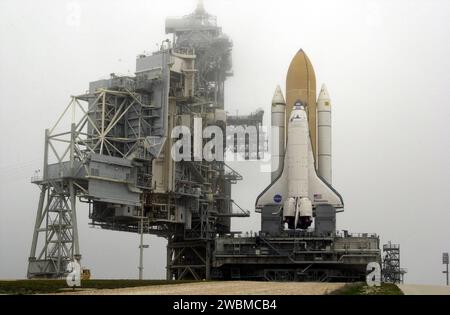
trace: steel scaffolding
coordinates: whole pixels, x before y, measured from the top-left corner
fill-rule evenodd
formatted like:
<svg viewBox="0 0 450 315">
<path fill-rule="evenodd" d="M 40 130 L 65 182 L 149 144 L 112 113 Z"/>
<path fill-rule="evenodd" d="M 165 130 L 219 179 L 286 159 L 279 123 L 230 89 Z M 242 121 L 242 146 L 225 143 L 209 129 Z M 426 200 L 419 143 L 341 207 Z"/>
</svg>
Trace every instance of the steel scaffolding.
<svg viewBox="0 0 450 315">
<path fill-rule="evenodd" d="M 403 283 L 404 279 L 404 275 L 408 272 L 400 266 L 400 245 L 389 242 L 383 246 L 383 264 L 382 277 L 384 282 L 389 283 L 399 284 Z"/>
</svg>

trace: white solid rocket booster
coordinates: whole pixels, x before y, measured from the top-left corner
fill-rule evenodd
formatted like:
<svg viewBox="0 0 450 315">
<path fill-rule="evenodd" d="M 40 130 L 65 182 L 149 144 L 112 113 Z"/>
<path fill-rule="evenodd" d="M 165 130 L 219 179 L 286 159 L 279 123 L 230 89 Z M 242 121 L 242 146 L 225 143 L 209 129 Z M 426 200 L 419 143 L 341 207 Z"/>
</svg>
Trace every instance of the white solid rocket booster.
<svg viewBox="0 0 450 315">
<path fill-rule="evenodd" d="M 318 170 L 319 174 L 328 184 L 332 185 L 332 132 L 331 109 L 331 102 L 329 94 L 325 85 L 325 83 L 322 87 L 317 103 L 318 129 Z"/>
<path fill-rule="evenodd" d="M 277 86 L 273 97 L 271 111 L 272 139 L 272 146 L 271 151 L 272 157 L 271 161 L 272 165 L 271 180 L 272 182 L 279 177 L 283 169 L 283 165 L 285 152 L 285 114 L 286 106 L 284 97 L 282 92 L 280 86 Z"/>
</svg>

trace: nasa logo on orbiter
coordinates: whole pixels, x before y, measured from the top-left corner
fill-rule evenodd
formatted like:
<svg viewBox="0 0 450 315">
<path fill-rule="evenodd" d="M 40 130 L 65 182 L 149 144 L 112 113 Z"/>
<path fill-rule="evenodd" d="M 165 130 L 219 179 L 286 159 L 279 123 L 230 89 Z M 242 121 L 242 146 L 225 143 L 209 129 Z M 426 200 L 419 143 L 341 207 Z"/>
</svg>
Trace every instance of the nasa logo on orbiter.
<svg viewBox="0 0 450 315">
<path fill-rule="evenodd" d="M 276 194 L 273 199 L 275 201 L 273 202 L 280 203 L 281 203 L 282 199 L 282 196 L 280 194 Z"/>
</svg>

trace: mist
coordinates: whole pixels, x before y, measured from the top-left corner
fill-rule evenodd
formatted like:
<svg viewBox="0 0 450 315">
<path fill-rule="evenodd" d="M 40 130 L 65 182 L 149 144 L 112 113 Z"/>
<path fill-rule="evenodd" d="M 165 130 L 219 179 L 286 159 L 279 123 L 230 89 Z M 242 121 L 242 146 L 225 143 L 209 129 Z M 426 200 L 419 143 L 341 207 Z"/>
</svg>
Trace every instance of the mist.
<svg viewBox="0 0 450 315">
<path fill-rule="evenodd" d="M 378 233 L 382 244 L 390 240 L 401 245 L 401 266 L 407 268 L 406 283 L 443 284 L 441 252 L 450 251 L 450 123 L 450 58 L 450 19 L 450 1 L 393 1 L 205 0 L 205 10 L 216 16 L 225 33 L 233 40 L 233 75 L 226 83 L 226 110 L 231 114 L 247 114 L 258 108 L 264 108 L 266 126 L 270 121 L 271 99 L 278 83 L 284 91 L 287 70 L 292 57 L 301 47 L 307 53 L 315 69 L 319 90 L 322 83 L 327 83 L 333 105 L 333 185 L 345 200 L 345 212 L 337 216 L 338 229 L 358 233 Z M 179 16 L 192 13 L 196 0 L 95 0 L 63 1 L 1 0 L 0 5 L 0 124 L 2 140 L 0 160 L 0 279 L 25 278 L 39 194 L 38 187 L 30 183 L 30 178 L 43 164 L 44 130 L 53 124 L 69 102 L 70 96 L 85 93 L 89 82 L 108 77 L 110 73 L 134 74 L 136 55 L 154 51 L 163 40 L 172 37 L 163 33 L 166 16 Z M 89 228 L 87 207 L 80 206 L 77 213 L 83 266 L 90 267 L 94 278 L 138 278 L 138 235 Z M 270 182 L 270 173 L 262 173 L 259 162 L 235 162 L 230 165 L 244 176 L 244 180 L 233 187 L 233 199 L 243 208 L 253 212 L 249 219 L 233 219 L 232 231 L 259 231 L 261 218 L 254 211 L 255 198 Z M 166 240 L 146 235 L 144 276 L 148 279 L 165 279 Z"/>
</svg>

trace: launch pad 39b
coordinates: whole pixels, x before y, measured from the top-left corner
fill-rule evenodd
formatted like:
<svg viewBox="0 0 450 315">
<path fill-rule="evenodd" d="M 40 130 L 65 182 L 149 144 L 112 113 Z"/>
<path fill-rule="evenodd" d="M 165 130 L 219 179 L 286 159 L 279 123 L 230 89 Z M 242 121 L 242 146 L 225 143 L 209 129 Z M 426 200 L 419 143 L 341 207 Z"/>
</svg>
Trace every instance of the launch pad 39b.
<svg viewBox="0 0 450 315">
<path fill-rule="evenodd" d="M 249 217 L 251 212 L 241 209 L 232 198 L 232 185 L 244 178 L 222 160 L 198 159 L 196 153 L 215 144 L 213 152 L 217 153 L 218 144 L 235 152 L 240 147 L 244 147 L 246 160 L 254 151 L 257 159 L 261 157 L 265 141 L 261 127 L 264 113 L 260 109 L 247 116 L 229 116 L 225 109 L 225 80 L 232 75 L 232 43 L 217 24 L 217 18 L 207 13 L 201 2 L 192 14 L 166 20 L 166 34 L 173 34 L 173 41 L 165 40 L 159 50 L 151 55 L 138 55 L 135 76 L 121 76 L 112 74 L 110 79 L 91 82 L 87 94 L 74 97 L 53 128 L 46 130 L 43 172 L 31 180 L 41 189 L 28 264 L 28 278 L 60 278 L 66 275 L 69 262 L 82 259 L 77 227 L 77 201 L 88 204 L 90 225 L 108 230 L 155 235 L 167 239 L 167 280 L 238 279 L 274 281 L 352 281 L 364 279 L 368 262 L 382 262 L 378 236 L 366 234 L 356 235 L 336 232 L 336 214 L 343 211 L 343 199 L 331 184 L 331 101 L 324 85 L 317 100 L 314 68 L 306 55 L 301 49 L 292 61 L 287 77 L 286 102 L 279 87 L 272 102 L 272 126 L 279 130 L 271 144 L 276 144 L 277 150 L 272 149 L 272 184 L 256 199 L 256 212 L 261 214 L 261 230 L 254 235 L 231 233 L 231 218 Z M 172 132 L 178 128 L 203 134 L 208 127 L 214 127 L 215 132 L 201 139 L 200 143 Z M 254 138 L 246 134 L 235 134 L 230 146 L 225 135 L 229 126 L 240 127 L 255 127 L 256 133 Z M 189 151 L 183 146 L 182 154 L 193 151 L 185 161 L 173 159 L 173 149 L 182 140 L 187 140 Z M 65 114 L 74 117 L 77 110 L 82 118 L 59 130 Z"/>
</svg>

